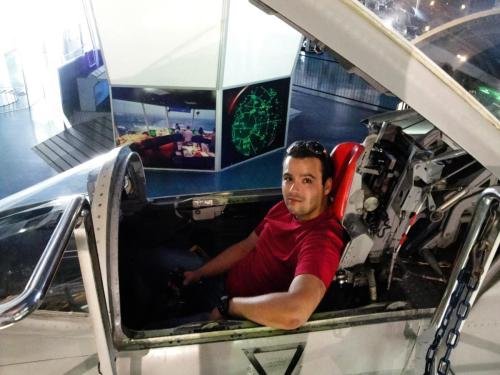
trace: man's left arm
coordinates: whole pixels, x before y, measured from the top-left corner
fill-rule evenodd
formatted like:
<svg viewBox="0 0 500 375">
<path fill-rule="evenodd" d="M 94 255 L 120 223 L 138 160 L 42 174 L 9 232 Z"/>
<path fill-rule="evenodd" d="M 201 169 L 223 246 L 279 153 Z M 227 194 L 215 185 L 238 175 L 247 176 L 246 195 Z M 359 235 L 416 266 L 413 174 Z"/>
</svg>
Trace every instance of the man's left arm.
<svg viewBox="0 0 500 375">
<path fill-rule="evenodd" d="M 318 305 L 326 292 L 326 288 L 323 282 L 316 276 L 309 274 L 304 274 L 295 276 L 287 292 L 273 293 L 252 297 L 238 297 L 232 298 L 229 302 L 229 314 L 235 316 L 244 318 L 266 326 L 283 329 L 294 329 L 300 327 L 307 321 Z"/>
</svg>

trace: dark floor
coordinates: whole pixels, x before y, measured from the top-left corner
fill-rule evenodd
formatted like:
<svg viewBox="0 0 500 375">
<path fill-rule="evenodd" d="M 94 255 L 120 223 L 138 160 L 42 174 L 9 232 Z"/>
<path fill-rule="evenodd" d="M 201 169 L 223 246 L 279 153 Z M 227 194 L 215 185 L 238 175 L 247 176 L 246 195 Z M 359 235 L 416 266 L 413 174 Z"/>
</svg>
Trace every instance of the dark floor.
<svg viewBox="0 0 500 375">
<path fill-rule="evenodd" d="M 0 181 L 0 199 L 42 181 L 75 164 L 87 154 L 93 156 L 111 146 L 108 133 L 91 144 L 83 145 L 79 143 L 77 131 L 89 132 L 89 129 L 75 127 L 66 133 L 70 135 L 56 135 L 64 130 L 62 122 L 51 119 L 42 101 L 27 109 L 23 109 L 0 114 L 0 155 L 3 165 Z M 258 158 L 232 167 L 220 172 L 186 172 L 150 170 L 146 172 L 149 196 L 153 197 L 191 193 L 198 193 L 224 190 L 275 187 L 280 185 L 281 164 L 283 148 Z M 298 139 L 317 139 L 330 149 L 339 142 L 350 140 L 362 140 L 367 130 L 358 122 L 376 112 L 354 105 L 347 104 L 293 90 L 291 104 L 293 109 L 288 132 L 288 144 Z M 75 140 L 81 147 L 68 156 L 66 161 L 61 161 L 61 165 L 55 165 L 46 156 L 59 148 L 65 138 Z"/>
<path fill-rule="evenodd" d="M 20 109 L 9 112 L 0 113 L 0 158 L 2 162 L 2 171 L 0 175 L 0 199 L 46 179 L 58 173 L 53 169 L 32 150 L 33 146 L 63 130 L 62 122 L 58 124 L 45 115 L 44 103 L 39 102 L 30 109 Z"/>
</svg>

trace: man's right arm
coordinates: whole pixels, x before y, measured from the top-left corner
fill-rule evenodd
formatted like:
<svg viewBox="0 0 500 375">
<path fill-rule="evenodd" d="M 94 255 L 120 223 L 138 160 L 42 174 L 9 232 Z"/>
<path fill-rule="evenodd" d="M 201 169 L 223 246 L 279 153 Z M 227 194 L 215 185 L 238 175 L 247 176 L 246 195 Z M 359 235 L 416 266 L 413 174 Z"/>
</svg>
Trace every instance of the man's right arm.
<svg viewBox="0 0 500 375">
<path fill-rule="evenodd" d="M 258 238 L 257 234 L 253 231 L 248 237 L 237 243 L 229 247 L 214 258 L 199 268 L 193 271 L 186 271 L 184 274 L 184 284 L 187 285 L 191 283 L 196 282 L 203 277 L 208 277 L 220 274 L 228 270 L 229 268 L 255 248 Z"/>
</svg>

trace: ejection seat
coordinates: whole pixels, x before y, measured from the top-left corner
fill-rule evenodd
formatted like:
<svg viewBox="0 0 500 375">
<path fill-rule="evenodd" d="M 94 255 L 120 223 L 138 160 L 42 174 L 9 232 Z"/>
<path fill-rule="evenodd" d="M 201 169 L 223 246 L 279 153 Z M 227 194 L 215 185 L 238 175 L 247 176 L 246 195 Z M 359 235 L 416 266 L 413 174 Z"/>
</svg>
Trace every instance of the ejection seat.
<svg viewBox="0 0 500 375">
<path fill-rule="evenodd" d="M 361 176 L 355 172 L 365 149 L 363 145 L 353 142 L 346 142 L 337 145 L 332 151 L 330 155 L 333 166 L 333 182 L 331 194 L 331 209 L 336 218 L 338 219 L 346 230 L 349 236 L 349 242 L 347 243 L 342 255 L 339 266 L 340 270 L 364 263 L 374 242 L 368 235 L 365 227 L 358 212 L 363 207 L 357 207 L 359 200 L 356 196 L 358 192 L 361 192 Z"/>
</svg>

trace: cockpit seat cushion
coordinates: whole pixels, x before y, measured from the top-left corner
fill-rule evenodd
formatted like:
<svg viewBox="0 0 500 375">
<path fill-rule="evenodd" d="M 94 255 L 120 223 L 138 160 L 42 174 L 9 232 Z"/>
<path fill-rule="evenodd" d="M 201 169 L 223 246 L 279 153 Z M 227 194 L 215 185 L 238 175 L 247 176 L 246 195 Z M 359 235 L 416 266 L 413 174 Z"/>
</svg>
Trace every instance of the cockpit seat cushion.
<svg viewBox="0 0 500 375">
<path fill-rule="evenodd" d="M 333 166 L 333 182 L 332 189 L 330 194 L 332 202 L 331 203 L 331 208 L 336 218 L 341 222 L 343 220 L 350 193 L 351 187 L 355 172 L 356 172 L 357 162 L 364 150 L 364 146 L 355 142 L 344 142 L 335 146 L 330 155 Z"/>
</svg>

